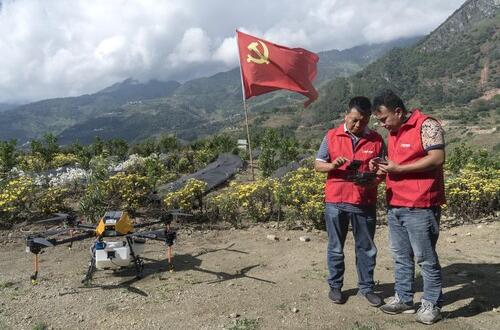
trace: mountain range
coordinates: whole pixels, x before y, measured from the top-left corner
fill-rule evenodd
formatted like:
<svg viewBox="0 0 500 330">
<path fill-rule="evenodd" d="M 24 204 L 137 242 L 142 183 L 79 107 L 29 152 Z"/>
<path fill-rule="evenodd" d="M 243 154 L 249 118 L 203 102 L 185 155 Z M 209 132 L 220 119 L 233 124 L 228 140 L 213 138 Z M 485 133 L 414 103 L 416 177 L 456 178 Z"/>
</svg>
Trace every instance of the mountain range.
<svg viewBox="0 0 500 330">
<path fill-rule="evenodd" d="M 372 96 L 384 87 L 394 89 L 412 106 L 418 106 L 430 111 L 440 110 L 439 116 L 458 119 L 473 107 L 475 100 L 500 93 L 499 67 L 500 51 L 499 33 L 500 19 L 499 15 L 500 0 L 468 0 L 428 36 L 403 39 L 381 44 L 364 45 L 341 51 L 335 50 L 319 53 L 318 74 L 315 84 L 319 88 L 320 98 L 307 109 L 302 108 L 303 96 L 286 92 L 275 92 L 251 99 L 249 103 L 253 124 L 270 127 L 285 126 L 303 136 L 313 134 L 311 128 L 318 132 L 328 127 L 344 110 L 349 98 L 355 95 Z M 130 79 L 117 83 L 94 94 L 45 100 L 3 110 L 0 125 L 0 140 L 15 138 L 22 143 L 48 132 L 54 133 L 62 144 L 74 142 L 89 143 L 97 136 L 104 138 L 120 137 L 132 143 L 165 133 L 177 135 L 181 140 L 190 141 L 221 131 L 241 130 L 243 108 L 239 68 L 208 77 L 191 80 L 184 83 L 153 81 L 143 83 Z M 498 123 L 498 111 L 490 111 L 488 121 Z"/>
<path fill-rule="evenodd" d="M 96 93 L 74 97 L 58 98 L 39 101 L 12 108 L 5 109 L 0 122 L 0 140 L 16 139 L 21 143 L 41 136 L 45 133 L 50 132 L 57 136 L 60 143 L 65 144 L 73 142 L 89 143 L 97 136 L 105 139 L 119 137 L 131 142 L 166 133 L 176 134 L 180 139 L 190 141 L 213 133 L 241 119 L 243 110 L 239 67 L 209 77 L 194 79 L 181 84 L 175 81 L 164 82 L 155 80 L 143 83 L 133 79 L 129 79 L 115 84 Z M 335 50 L 318 53 L 320 57 L 316 82 L 318 86 L 335 77 L 345 77 L 357 72 L 395 47 L 403 47 L 411 45 L 418 41 L 420 37 L 412 37 L 380 44 L 364 45 L 341 51 Z M 286 92 L 279 92 L 259 97 L 259 101 L 250 103 L 251 108 L 260 109 L 294 104 L 302 97 Z"/>
</svg>

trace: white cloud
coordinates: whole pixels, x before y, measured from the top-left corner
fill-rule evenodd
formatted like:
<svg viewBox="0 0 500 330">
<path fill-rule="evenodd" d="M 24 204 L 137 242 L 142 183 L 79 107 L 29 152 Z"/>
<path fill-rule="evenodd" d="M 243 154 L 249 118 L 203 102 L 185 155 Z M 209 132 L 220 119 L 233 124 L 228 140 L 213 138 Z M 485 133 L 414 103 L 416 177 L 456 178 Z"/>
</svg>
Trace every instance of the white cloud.
<svg viewBox="0 0 500 330">
<path fill-rule="evenodd" d="M 210 39 L 202 29 L 198 28 L 191 28 L 186 30 L 180 42 L 169 56 L 169 64 L 174 67 L 184 64 L 202 62 L 210 60 Z"/>
<path fill-rule="evenodd" d="M 223 0 L 170 0 L 166 1 L 146 0 L 50 0 L 0 0 L 0 102 L 34 100 L 52 97 L 68 96 L 94 92 L 118 81 L 131 77 L 143 80 L 154 79 L 173 79 L 182 81 L 238 66 L 234 29 L 238 28 L 276 43 L 293 47 L 303 47 L 315 51 L 346 48 L 369 42 L 380 42 L 402 37 L 428 33 L 459 7 L 463 0 L 438 1 L 428 0 L 417 1 L 403 0 L 300 0 L 293 1 L 243 0 L 239 1 Z"/>
<path fill-rule="evenodd" d="M 228 38 L 224 38 L 219 47 L 215 51 L 213 55 L 213 60 L 222 62 L 229 66 L 230 65 L 234 65 L 237 61 L 238 56 L 235 50 L 236 46 L 236 37 L 230 37 Z"/>
</svg>

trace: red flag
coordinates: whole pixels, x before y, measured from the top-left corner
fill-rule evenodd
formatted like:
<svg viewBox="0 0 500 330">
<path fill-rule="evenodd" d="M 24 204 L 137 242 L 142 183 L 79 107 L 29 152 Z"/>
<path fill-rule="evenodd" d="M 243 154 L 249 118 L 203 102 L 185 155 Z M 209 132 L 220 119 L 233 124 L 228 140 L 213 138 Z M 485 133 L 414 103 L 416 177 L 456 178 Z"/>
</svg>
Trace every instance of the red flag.
<svg viewBox="0 0 500 330">
<path fill-rule="evenodd" d="M 280 89 L 285 89 L 297 92 L 309 98 L 309 100 L 303 105 L 307 106 L 318 98 L 318 94 L 312 83 L 316 76 L 317 72 L 316 66 L 319 59 L 318 55 L 301 48 L 289 48 L 275 44 L 241 32 L 236 30 L 237 36 L 242 78 L 244 90 L 244 95 L 245 99 Z"/>
</svg>

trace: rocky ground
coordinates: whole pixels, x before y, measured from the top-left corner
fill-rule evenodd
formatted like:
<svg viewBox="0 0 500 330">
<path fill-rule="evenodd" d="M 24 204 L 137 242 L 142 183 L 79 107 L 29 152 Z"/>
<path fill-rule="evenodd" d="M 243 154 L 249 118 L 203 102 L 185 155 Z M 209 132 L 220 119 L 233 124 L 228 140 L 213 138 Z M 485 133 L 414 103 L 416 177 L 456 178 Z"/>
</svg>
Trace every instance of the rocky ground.
<svg viewBox="0 0 500 330">
<path fill-rule="evenodd" d="M 47 250 L 41 257 L 41 271 L 38 285 L 32 285 L 29 280 L 32 269 L 32 255 L 25 252 L 23 240 L 13 238 L 20 233 L 0 232 L 0 329 L 199 329 L 401 329 L 417 329 L 426 327 L 414 322 L 414 315 L 389 316 L 366 304 L 356 293 L 356 276 L 352 235 L 346 242 L 346 270 L 344 290 L 349 297 L 346 305 L 334 305 L 327 297 L 325 254 L 326 233 L 318 231 L 292 231 L 277 229 L 272 224 L 244 229 L 204 230 L 181 229 L 175 251 L 175 273 L 168 272 L 165 260 L 165 247 L 158 243 L 146 243 L 145 277 L 137 281 L 130 271 L 117 272 L 107 271 L 97 272 L 92 285 L 86 288 L 80 283 L 87 266 L 90 240 L 76 243 L 71 250 L 63 246 Z M 500 222 L 467 225 L 443 230 L 438 245 L 444 276 L 444 291 L 446 303 L 443 309 L 444 320 L 433 326 L 434 329 L 500 329 Z M 376 271 L 377 289 L 385 298 L 393 294 L 393 267 L 387 243 L 388 228 L 381 225 L 376 235 L 379 253 Z M 417 301 L 421 294 L 421 278 L 417 282 Z M 301 240 L 306 235 L 311 241 Z"/>
</svg>

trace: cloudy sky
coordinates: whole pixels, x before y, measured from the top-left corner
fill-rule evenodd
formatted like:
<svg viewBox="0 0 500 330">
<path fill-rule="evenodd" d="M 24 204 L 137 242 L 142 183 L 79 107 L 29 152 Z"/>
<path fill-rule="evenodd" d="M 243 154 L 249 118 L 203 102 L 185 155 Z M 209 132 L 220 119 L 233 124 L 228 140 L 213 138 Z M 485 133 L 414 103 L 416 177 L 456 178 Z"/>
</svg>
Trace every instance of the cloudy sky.
<svg viewBox="0 0 500 330">
<path fill-rule="evenodd" d="M 292 47 L 301 47 L 314 51 L 349 48 L 361 44 L 388 41 L 396 38 L 426 34 L 433 30 L 460 6 L 464 0 L 254 0 L 11 0 L 0 0 L 0 102 L 24 102 L 54 97 L 71 96 L 94 92 L 130 77 L 144 81 L 153 79 L 182 81 L 230 69 L 238 65 L 235 38 L 235 28 L 274 42 Z"/>
</svg>

